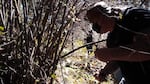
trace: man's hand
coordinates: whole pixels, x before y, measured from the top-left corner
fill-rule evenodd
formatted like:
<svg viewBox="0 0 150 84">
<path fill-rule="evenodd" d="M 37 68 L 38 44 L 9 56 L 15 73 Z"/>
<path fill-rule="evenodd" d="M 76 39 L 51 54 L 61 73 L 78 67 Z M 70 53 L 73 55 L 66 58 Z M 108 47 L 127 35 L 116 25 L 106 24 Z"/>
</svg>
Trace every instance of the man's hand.
<svg viewBox="0 0 150 84">
<path fill-rule="evenodd" d="M 95 79 L 99 81 L 100 82 L 102 82 L 107 81 L 106 77 L 108 76 L 102 72 L 104 71 L 102 71 L 98 74 L 94 75 Z"/>
</svg>

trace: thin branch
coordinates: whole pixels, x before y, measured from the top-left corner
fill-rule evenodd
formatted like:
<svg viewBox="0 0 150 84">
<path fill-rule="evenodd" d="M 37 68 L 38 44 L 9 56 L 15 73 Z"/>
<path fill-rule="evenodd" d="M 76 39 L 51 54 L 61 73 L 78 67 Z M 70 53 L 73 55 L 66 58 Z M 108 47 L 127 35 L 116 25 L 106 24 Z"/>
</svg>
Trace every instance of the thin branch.
<svg viewBox="0 0 150 84">
<path fill-rule="evenodd" d="M 102 42 L 106 41 L 106 39 L 101 40 L 96 42 L 91 42 L 77 48 L 73 50 L 62 56 L 60 57 L 63 58 L 76 51 L 89 45 L 91 45 Z"/>
<path fill-rule="evenodd" d="M 0 83 L 3 84 L 4 84 L 3 80 L 0 76 Z"/>
<path fill-rule="evenodd" d="M 63 72 L 63 67 L 61 62 L 63 61 L 60 61 L 59 65 L 60 63 L 60 66 L 61 70 L 60 68 L 61 72 L 61 74 L 63 82 L 63 84 L 67 84 L 65 82 L 65 78 Z"/>
<path fill-rule="evenodd" d="M 11 40 L 13 41 L 10 41 L 6 43 L 1 44 L 0 47 L 0 48 L 7 45 L 11 44 L 15 42 L 15 40 Z"/>
</svg>

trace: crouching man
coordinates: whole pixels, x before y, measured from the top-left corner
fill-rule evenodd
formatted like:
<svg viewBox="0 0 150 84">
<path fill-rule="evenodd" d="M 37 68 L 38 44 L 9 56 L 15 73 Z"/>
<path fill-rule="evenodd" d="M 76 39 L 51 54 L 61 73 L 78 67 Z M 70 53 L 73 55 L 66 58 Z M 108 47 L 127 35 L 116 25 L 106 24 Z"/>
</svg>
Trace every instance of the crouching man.
<svg viewBox="0 0 150 84">
<path fill-rule="evenodd" d="M 96 6 L 87 11 L 87 16 L 90 22 L 97 25 L 96 27 L 99 28 L 100 31 L 98 32 L 103 33 L 110 31 L 107 38 L 107 48 L 105 48 L 97 49 L 95 52 L 95 57 L 100 60 L 108 63 L 109 67 L 106 64 L 106 67 L 100 72 L 99 77 L 96 77 L 102 82 L 106 75 L 112 73 L 118 67 L 119 67 L 122 73 L 122 76 L 125 78 L 126 82 L 125 84 L 145 84 L 150 83 L 150 36 L 150 24 L 149 26 L 150 18 L 150 11 L 145 9 L 137 8 L 130 8 L 126 10 L 122 18 L 121 19 L 117 19 L 113 17 L 111 17 L 109 13 L 108 14 L 106 9 L 100 5 Z"/>
</svg>

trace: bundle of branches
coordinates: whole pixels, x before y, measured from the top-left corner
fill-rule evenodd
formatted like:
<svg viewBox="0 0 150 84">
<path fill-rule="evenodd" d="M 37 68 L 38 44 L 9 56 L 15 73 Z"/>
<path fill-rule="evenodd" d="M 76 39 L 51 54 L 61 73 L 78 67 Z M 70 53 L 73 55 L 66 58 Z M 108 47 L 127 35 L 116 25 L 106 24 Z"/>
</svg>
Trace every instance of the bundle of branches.
<svg viewBox="0 0 150 84">
<path fill-rule="evenodd" d="M 35 84 L 39 83 L 46 84 L 52 84 L 54 77 L 53 78 L 54 73 L 57 68 L 57 64 L 63 54 L 62 53 L 64 47 L 66 43 L 74 22 L 76 22 L 78 14 L 81 12 L 85 5 L 85 3 L 79 3 L 79 0 L 0 0 L 0 25 L 2 32 L 1 30 L 0 37 L 0 83 L 3 84 Z"/>
</svg>

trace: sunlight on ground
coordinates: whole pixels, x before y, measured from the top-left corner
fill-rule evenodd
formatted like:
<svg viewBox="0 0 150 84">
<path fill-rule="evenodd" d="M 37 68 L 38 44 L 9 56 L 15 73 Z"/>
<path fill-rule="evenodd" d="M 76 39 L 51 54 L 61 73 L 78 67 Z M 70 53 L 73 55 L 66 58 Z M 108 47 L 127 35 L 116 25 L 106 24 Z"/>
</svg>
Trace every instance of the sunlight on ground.
<svg viewBox="0 0 150 84">
<path fill-rule="evenodd" d="M 86 48 L 82 48 L 80 49 L 72 54 L 72 55 L 59 62 L 58 67 L 56 71 L 56 76 L 54 84 L 99 84 L 99 82 L 94 78 L 93 74 L 98 73 L 100 69 L 102 69 L 105 65 L 106 63 L 100 61 L 94 58 L 94 52 L 93 52 L 89 55 L 88 56 L 87 50 Z M 84 42 L 79 40 L 76 40 L 74 43 L 75 46 L 76 44 L 75 48 L 77 48 L 84 45 Z M 70 50 L 70 46 L 67 48 L 65 48 L 65 53 L 66 53 L 72 50 Z M 114 84 L 109 82 L 111 81 L 102 83 L 100 84 Z"/>
</svg>

